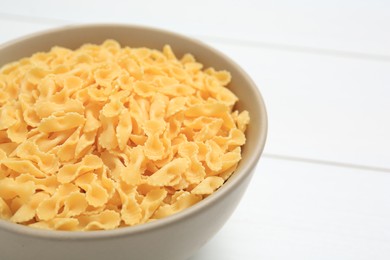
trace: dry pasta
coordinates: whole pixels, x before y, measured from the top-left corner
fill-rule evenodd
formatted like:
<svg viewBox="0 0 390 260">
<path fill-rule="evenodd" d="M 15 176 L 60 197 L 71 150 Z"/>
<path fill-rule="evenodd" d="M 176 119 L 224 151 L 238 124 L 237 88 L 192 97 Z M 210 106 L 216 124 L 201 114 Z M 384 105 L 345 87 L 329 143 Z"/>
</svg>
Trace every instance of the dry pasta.
<svg viewBox="0 0 390 260">
<path fill-rule="evenodd" d="M 248 111 L 235 111 L 234 106 L 239 99 L 226 87 L 231 79 L 229 72 L 204 67 L 189 53 L 178 60 L 169 45 L 164 46 L 162 51 L 145 48 L 121 47 L 115 40 L 107 40 L 100 45 L 86 44 L 75 50 L 54 46 L 49 52 L 41 52 L 15 62 L 4 65 L 0 70 L 0 218 L 16 223 L 38 228 L 60 230 L 104 230 L 147 223 L 179 212 L 195 204 L 216 191 L 233 173 L 241 158 L 241 146 L 245 144 L 245 131 L 250 120 Z"/>
</svg>

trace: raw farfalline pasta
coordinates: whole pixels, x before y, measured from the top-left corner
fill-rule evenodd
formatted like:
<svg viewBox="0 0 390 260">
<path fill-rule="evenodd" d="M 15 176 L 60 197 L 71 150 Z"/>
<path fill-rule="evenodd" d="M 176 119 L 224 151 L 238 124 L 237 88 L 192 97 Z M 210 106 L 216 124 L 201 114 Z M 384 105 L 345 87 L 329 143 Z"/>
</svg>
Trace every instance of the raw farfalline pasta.
<svg viewBox="0 0 390 260">
<path fill-rule="evenodd" d="M 233 110 L 238 98 L 226 87 L 231 79 L 229 72 L 205 68 L 189 53 L 178 60 L 168 44 L 161 51 L 145 48 L 121 47 L 115 40 L 108 40 L 100 45 L 85 44 L 77 50 L 55 47 L 48 52 L 42 52 L 6 65 L 0 69 L 0 218 L 37 228 L 60 230 L 104 230 L 141 224 L 172 215 L 193 205 L 214 192 L 227 180 L 234 171 L 241 158 L 241 147 L 245 142 L 245 130 L 249 122 L 249 112 Z"/>
</svg>

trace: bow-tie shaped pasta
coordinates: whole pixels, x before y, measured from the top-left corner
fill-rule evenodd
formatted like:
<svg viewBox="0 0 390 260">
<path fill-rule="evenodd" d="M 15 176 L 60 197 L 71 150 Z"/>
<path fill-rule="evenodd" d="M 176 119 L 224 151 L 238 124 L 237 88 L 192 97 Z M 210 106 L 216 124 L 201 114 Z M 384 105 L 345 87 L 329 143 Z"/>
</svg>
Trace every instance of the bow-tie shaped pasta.
<svg viewBox="0 0 390 260">
<path fill-rule="evenodd" d="M 189 53 L 178 59 L 168 44 L 160 51 L 155 49 L 122 47 L 115 40 L 107 40 L 100 45 L 86 44 L 75 50 L 55 46 L 48 52 L 41 52 L 4 66 L 0 70 L 0 217 L 16 223 L 38 228 L 61 230 L 104 230 L 147 223 L 180 212 L 216 192 L 233 173 L 241 159 L 241 147 L 246 141 L 244 133 L 250 120 L 248 112 L 234 110 L 238 97 L 227 87 L 231 79 L 230 72 L 204 67 Z"/>
</svg>

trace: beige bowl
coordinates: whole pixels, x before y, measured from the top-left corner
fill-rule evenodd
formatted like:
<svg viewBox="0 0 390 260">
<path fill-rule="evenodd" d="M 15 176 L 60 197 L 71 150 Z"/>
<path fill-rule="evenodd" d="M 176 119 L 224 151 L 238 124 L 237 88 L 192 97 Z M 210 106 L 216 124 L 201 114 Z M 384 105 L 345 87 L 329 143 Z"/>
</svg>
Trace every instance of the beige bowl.
<svg viewBox="0 0 390 260">
<path fill-rule="evenodd" d="M 243 150 L 242 159 L 236 171 L 228 181 L 216 192 L 197 204 L 175 215 L 154 222 L 132 227 L 120 228 L 115 230 L 105 231 L 76 232 L 70 231 L 52 231 L 40 230 L 0 220 L 0 244 L 1 260 L 38 259 L 42 260 L 89 259 L 93 260 L 112 259 L 155 260 L 179 260 L 188 258 L 211 238 L 226 222 L 238 204 L 248 185 L 258 162 L 265 143 L 267 130 L 267 120 L 265 106 L 259 91 L 253 82 L 243 70 L 226 56 L 201 42 L 176 34 L 157 29 L 126 25 L 84 25 L 67 27 L 48 31 L 29 36 L 4 44 L 0 48 L 0 66 L 39 51 L 48 51 L 53 46 L 57 45 L 70 48 L 76 48 L 85 43 L 101 43 L 108 38 L 115 39 L 123 46 L 156 48 L 161 49 L 164 44 L 170 44 L 175 52 L 179 57 L 185 53 L 192 53 L 199 62 L 203 63 L 206 67 L 211 66 L 217 69 L 224 69 L 230 71 L 232 75 L 231 89 L 240 99 L 236 107 L 240 110 L 247 109 L 251 117 L 251 121 L 246 133 L 247 137 L 247 142 Z"/>
</svg>

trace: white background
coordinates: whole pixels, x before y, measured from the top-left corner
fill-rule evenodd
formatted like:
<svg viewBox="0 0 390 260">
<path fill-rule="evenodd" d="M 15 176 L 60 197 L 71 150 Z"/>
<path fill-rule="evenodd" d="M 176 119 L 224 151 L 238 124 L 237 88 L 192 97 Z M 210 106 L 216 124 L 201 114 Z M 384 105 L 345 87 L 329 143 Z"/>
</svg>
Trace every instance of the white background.
<svg viewBox="0 0 390 260">
<path fill-rule="evenodd" d="M 184 1 L 132 1 L 108 0 L 104 1 L 80 0 L 55 1 L 43 0 L 8 1 L 2 0 L 0 4 L 0 44 L 26 34 L 70 24 L 93 23 L 124 23 L 154 26 L 195 37 L 221 50 L 241 65 L 255 80 L 266 102 L 269 116 L 269 135 L 266 147 L 252 182 L 239 207 L 221 231 L 190 260 L 325 259 L 390 259 L 390 2 L 383 0 L 362 1 L 342 0 L 316 1 L 295 0 L 263 1 L 248 0 L 232 1 L 212 0 Z"/>
</svg>

